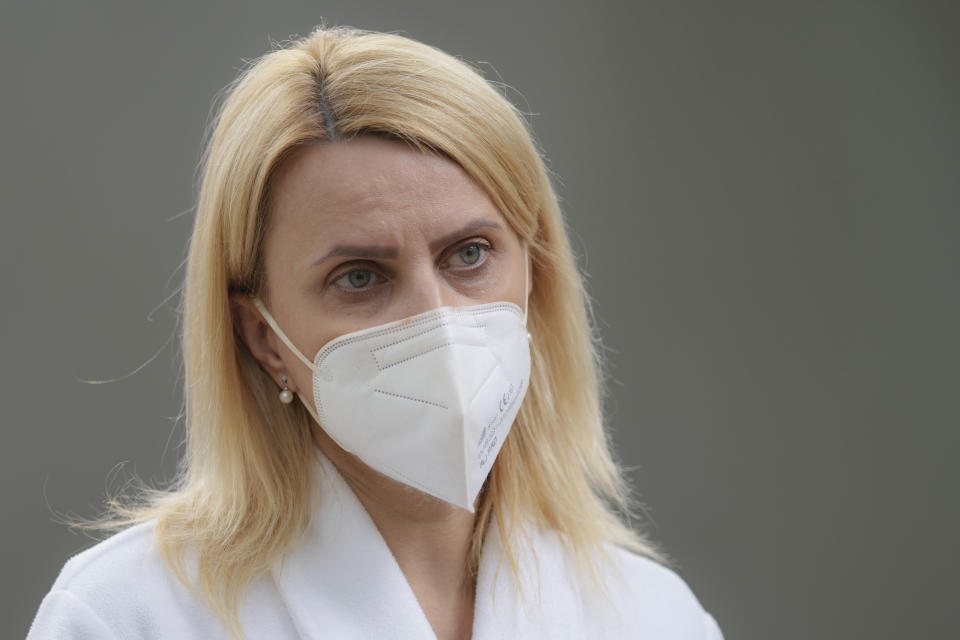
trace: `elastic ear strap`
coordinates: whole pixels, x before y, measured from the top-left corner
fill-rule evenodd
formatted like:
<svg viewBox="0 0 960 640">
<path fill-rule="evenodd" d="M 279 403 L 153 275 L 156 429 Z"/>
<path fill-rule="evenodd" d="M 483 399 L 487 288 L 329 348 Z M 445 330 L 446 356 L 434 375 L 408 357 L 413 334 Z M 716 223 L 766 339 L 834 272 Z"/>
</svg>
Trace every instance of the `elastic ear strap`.
<svg viewBox="0 0 960 640">
<path fill-rule="evenodd" d="M 523 322 L 525 328 L 527 325 L 527 318 L 529 306 L 529 280 L 529 245 L 524 241 L 524 264 L 525 268 L 524 285 L 524 313 Z"/>
<path fill-rule="evenodd" d="M 315 368 L 314 364 L 305 357 L 280 328 L 273 317 L 267 309 L 262 301 L 257 297 L 252 298 L 254 304 L 260 312 L 264 319 L 281 340 L 312 372 Z"/>
</svg>

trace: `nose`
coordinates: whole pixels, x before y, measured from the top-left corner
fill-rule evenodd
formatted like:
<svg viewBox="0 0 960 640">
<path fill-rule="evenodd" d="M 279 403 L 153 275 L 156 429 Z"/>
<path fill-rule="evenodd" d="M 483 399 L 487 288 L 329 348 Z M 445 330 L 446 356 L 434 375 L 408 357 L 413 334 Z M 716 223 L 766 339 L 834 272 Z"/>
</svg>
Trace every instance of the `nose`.
<svg viewBox="0 0 960 640">
<path fill-rule="evenodd" d="M 409 317 L 444 306 L 457 307 L 463 304 L 461 294 L 452 287 L 445 281 L 433 264 L 423 264 L 411 269 L 406 277 L 402 279 L 395 291 L 395 303 L 392 315 L 397 319 Z"/>
</svg>

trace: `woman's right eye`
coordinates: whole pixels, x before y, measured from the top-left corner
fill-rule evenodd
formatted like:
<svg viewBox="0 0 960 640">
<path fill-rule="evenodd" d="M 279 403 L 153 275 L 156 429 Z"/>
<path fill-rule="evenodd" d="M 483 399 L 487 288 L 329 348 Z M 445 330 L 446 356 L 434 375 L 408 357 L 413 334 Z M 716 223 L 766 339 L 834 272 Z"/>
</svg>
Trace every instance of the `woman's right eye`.
<svg viewBox="0 0 960 640">
<path fill-rule="evenodd" d="M 365 289 L 375 282 L 377 277 L 375 273 L 368 269 L 353 269 L 348 271 L 333 281 L 335 284 L 344 289 L 351 290 L 360 290 Z"/>
</svg>

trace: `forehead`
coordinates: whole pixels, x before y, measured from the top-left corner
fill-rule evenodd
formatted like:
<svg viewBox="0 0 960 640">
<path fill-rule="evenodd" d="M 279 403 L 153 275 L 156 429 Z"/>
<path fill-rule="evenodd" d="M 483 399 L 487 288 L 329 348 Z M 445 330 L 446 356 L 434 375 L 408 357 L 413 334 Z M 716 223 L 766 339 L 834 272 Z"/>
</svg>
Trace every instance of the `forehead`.
<svg viewBox="0 0 960 640">
<path fill-rule="evenodd" d="M 345 142 L 312 144 L 299 150 L 281 165 L 271 184 L 269 236 L 284 238 L 284 244 L 304 245 L 349 240 L 375 240 L 378 235 L 386 236 L 384 240 L 398 240 L 405 234 L 445 228 L 485 216 L 495 219 L 505 226 L 505 221 L 484 191 L 454 162 L 444 157 L 417 150 L 401 142 L 372 137 L 361 137 Z"/>
</svg>

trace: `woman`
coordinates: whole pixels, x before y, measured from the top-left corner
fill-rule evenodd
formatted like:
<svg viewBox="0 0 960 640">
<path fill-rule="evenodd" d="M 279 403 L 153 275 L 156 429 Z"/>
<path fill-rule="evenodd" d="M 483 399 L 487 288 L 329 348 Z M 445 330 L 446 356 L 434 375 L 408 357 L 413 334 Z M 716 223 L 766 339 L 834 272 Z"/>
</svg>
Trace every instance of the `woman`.
<svg viewBox="0 0 960 640">
<path fill-rule="evenodd" d="M 260 59 L 241 76 L 221 108 L 208 150 L 185 284 L 184 333 L 188 443 L 179 484 L 133 505 L 117 506 L 112 525 L 127 529 L 70 560 L 40 607 L 29 638 L 721 638 L 720 631 L 680 578 L 658 564 L 656 550 L 622 523 L 615 514 L 628 506 L 620 473 L 612 460 L 602 426 L 596 361 L 582 286 L 545 168 L 517 111 L 473 70 L 446 54 L 403 37 L 323 28 Z"/>
</svg>

